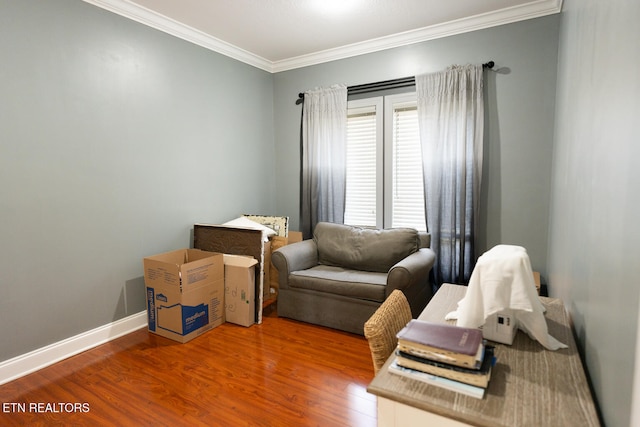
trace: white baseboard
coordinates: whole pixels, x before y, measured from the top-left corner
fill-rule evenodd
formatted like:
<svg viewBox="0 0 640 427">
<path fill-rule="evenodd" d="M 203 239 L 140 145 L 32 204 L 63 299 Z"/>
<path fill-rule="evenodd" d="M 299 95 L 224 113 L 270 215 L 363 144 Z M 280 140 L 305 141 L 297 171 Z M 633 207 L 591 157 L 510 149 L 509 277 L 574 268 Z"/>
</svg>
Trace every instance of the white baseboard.
<svg viewBox="0 0 640 427">
<path fill-rule="evenodd" d="M 4 384 L 72 356 L 147 326 L 147 312 L 143 311 L 111 323 L 52 344 L 5 361 L 0 362 L 0 385 Z"/>
</svg>

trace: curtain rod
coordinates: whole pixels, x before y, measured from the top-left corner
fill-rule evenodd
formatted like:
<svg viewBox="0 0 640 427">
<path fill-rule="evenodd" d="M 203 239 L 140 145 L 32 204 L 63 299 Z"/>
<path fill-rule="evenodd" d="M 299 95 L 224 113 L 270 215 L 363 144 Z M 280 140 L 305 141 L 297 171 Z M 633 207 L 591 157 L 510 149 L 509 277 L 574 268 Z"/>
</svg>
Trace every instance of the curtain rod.
<svg viewBox="0 0 640 427">
<path fill-rule="evenodd" d="M 410 87 L 415 85 L 415 77 L 404 77 L 406 78 L 401 78 L 377 82 L 358 85 L 350 86 L 347 88 L 349 96 L 350 95 L 365 93 L 386 89 L 393 89 L 397 88 Z M 495 65 L 495 61 L 489 61 L 486 63 L 482 64 L 483 69 L 492 69 Z M 296 104 L 302 103 L 304 99 L 304 93 L 299 93 Z"/>
</svg>

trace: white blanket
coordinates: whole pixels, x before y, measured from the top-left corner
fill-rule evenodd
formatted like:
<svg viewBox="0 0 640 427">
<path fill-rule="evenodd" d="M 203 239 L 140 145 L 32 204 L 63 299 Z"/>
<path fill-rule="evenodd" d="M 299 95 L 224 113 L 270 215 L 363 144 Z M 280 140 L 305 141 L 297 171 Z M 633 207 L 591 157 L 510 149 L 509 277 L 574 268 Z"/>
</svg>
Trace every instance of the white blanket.
<svg viewBox="0 0 640 427">
<path fill-rule="evenodd" d="M 245 217 L 239 217 L 225 223 L 221 225 L 237 228 L 245 228 L 262 231 L 262 238 L 264 242 L 268 242 L 270 236 L 276 235 L 276 232 L 272 229 L 266 226 L 251 220 Z"/>
<path fill-rule="evenodd" d="M 549 335 L 546 322 L 543 314 L 545 309 L 537 295 L 530 261 L 525 248 L 519 246 L 505 245 L 498 245 L 480 256 L 472 273 L 466 295 L 458 304 L 457 310 L 448 314 L 445 319 L 457 319 L 457 326 L 478 328 L 484 324 L 486 319 L 490 316 L 505 309 L 512 309 L 519 328 L 535 339 L 548 349 L 553 350 L 568 347 Z"/>
</svg>

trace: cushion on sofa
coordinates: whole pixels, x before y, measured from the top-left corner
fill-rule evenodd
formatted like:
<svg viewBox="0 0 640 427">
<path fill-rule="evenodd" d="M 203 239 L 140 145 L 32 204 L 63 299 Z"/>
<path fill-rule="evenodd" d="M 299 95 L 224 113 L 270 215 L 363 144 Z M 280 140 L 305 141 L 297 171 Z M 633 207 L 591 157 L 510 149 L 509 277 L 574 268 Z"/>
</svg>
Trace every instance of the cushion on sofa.
<svg viewBox="0 0 640 427">
<path fill-rule="evenodd" d="M 387 276 L 386 273 L 353 270 L 340 267 L 323 265 L 319 265 L 310 269 L 293 272 L 289 278 L 290 288 L 305 289 L 330 294 L 379 302 L 384 301 Z"/>
<path fill-rule="evenodd" d="M 317 224 L 314 230 L 314 239 L 317 245 L 319 263 L 324 265 L 337 266 L 351 269 L 378 272 L 388 272 L 391 267 L 401 260 L 418 250 L 420 243 L 418 233 L 415 229 L 405 228 L 383 229 L 384 230 L 349 226 L 340 224 L 322 222 Z"/>
</svg>

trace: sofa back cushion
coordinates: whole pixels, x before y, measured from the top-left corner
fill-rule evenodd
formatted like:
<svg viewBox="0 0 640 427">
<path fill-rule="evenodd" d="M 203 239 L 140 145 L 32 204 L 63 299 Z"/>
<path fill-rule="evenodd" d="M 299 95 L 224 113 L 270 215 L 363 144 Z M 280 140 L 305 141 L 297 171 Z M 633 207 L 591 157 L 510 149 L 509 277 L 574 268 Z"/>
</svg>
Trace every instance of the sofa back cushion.
<svg viewBox="0 0 640 427">
<path fill-rule="evenodd" d="M 316 225 L 314 232 L 314 239 L 318 248 L 318 258 L 320 264 L 335 266 L 358 270 L 377 272 L 386 272 L 399 261 L 418 250 L 420 242 L 417 230 L 408 228 L 382 229 L 363 228 L 331 223 L 321 222 Z"/>
</svg>

